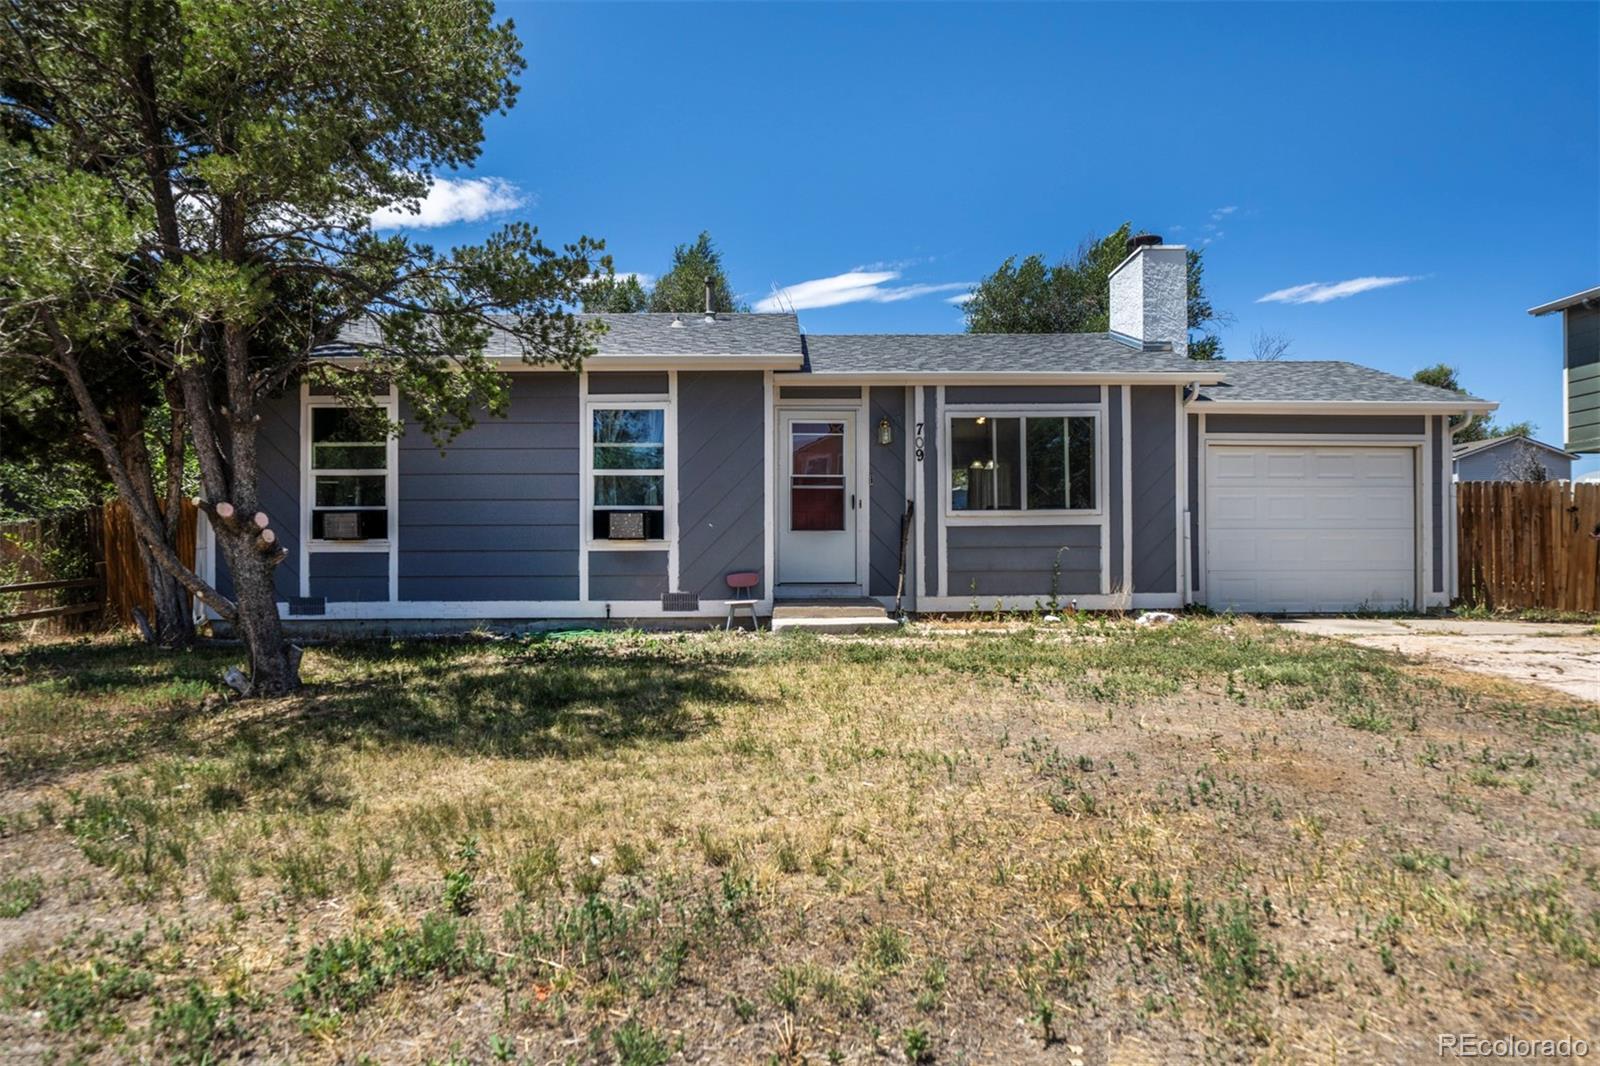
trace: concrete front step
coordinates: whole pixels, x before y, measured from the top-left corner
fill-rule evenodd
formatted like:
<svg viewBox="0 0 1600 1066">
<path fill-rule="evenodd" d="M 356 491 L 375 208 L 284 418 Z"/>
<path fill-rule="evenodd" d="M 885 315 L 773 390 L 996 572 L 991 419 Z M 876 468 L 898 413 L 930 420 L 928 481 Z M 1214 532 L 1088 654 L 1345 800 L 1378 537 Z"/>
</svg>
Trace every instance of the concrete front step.
<svg viewBox="0 0 1600 1066">
<path fill-rule="evenodd" d="M 866 598 L 841 599 L 833 598 L 798 600 L 779 600 L 774 605 L 770 624 L 772 632 L 780 632 L 788 629 L 836 632 L 858 632 L 897 626 L 899 622 L 888 617 L 886 609 L 877 601 Z"/>
</svg>

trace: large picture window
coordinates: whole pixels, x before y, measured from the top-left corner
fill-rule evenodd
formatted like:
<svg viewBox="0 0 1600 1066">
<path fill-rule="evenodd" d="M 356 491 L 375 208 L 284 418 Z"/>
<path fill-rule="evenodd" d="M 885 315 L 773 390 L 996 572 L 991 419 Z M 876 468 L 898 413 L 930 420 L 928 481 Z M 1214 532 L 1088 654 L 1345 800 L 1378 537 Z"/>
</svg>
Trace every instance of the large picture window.
<svg viewBox="0 0 1600 1066">
<path fill-rule="evenodd" d="M 663 540 L 665 536 L 665 410 L 659 407 L 592 407 L 591 412 L 590 452 L 591 486 L 591 533 L 593 540 Z"/>
<path fill-rule="evenodd" d="M 344 407 L 318 405 L 310 407 L 310 458 L 312 485 L 311 536 L 313 541 L 383 541 L 389 537 L 389 445 L 379 422 L 361 418 Z"/>
<path fill-rule="evenodd" d="M 1097 449 L 1096 417 L 1092 415 L 1028 415 L 1016 416 L 975 415 L 950 418 L 950 509 L 955 512 L 1054 512 L 1091 511 L 1098 508 L 1096 479 Z"/>
</svg>

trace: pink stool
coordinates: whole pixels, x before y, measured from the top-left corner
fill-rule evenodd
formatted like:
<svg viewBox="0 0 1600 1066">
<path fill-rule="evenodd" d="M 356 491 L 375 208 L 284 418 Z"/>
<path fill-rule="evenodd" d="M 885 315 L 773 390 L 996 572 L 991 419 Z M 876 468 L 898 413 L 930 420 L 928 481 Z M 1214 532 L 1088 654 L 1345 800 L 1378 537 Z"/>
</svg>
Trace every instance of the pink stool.
<svg viewBox="0 0 1600 1066">
<path fill-rule="evenodd" d="M 755 571 L 727 573 L 725 580 L 736 597 L 726 601 L 728 612 L 724 630 L 731 630 L 735 620 L 737 610 L 742 608 L 748 611 L 752 621 L 753 629 L 760 630 L 756 615 L 756 607 L 759 601 L 753 597 L 753 591 L 760 581 L 760 573 Z"/>
</svg>

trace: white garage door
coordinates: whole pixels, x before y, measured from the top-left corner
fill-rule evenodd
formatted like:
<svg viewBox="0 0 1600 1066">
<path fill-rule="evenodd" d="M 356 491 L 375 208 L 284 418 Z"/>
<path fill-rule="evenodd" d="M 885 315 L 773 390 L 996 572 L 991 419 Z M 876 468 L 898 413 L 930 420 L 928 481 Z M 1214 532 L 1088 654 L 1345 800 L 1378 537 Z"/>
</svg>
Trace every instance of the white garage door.
<svg viewBox="0 0 1600 1066">
<path fill-rule="evenodd" d="M 1205 499 L 1205 599 L 1212 609 L 1269 612 L 1309 612 L 1407 608 L 1415 605 L 1416 514 L 1413 451 L 1406 448 L 1212 445 L 1207 448 Z"/>
</svg>

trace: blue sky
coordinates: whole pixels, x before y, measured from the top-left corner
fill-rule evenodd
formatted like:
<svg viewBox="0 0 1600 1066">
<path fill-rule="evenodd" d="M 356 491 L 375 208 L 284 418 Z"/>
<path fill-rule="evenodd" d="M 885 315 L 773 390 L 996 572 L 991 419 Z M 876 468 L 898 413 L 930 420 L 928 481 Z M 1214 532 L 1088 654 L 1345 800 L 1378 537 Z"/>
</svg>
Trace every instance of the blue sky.
<svg viewBox="0 0 1600 1066">
<path fill-rule="evenodd" d="M 1237 321 L 1223 333 L 1225 354 L 1245 359 L 1258 329 L 1292 337 L 1292 357 L 1347 359 L 1403 374 L 1439 360 L 1457 365 L 1468 388 L 1503 404 L 1500 418 L 1534 420 L 1547 440 L 1560 437 L 1560 322 L 1526 316 L 1527 307 L 1600 283 L 1600 5 L 870 5 L 502 4 L 522 35 L 529 66 L 517 108 L 491 123 L 475 186 L 456 187 L 450 216 L 489 214 L 425 231 L 438 244 L 478 238 L 503 218 L 528 218 L 552 241 L 584 233 L 605 238 L 620 270 L 660 274 L 673 246 L 708 228 L 722 249 L 735 289 L 755 304 L 782 286 L 803 297 L 800 320 L 809 332 L 960 330 L 960 309 L 949 300 L 1012 254 L 1060 255 L 1125 221 L 1206 250 L 1207 291 Z"/>
</svg>

